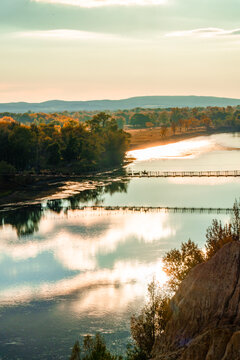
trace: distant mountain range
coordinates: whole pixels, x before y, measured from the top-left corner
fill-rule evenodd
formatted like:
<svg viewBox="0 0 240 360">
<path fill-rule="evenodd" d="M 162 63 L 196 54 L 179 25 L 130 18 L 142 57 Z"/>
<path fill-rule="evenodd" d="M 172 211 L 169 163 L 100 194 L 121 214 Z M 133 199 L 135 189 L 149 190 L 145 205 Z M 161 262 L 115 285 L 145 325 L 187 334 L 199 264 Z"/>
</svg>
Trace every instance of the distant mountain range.
<svg viewBox="0 0 240 360">
<path fill-rule="evenodd" d="M 218 106 L 220 107 L 240 105 L 240 99 L 227 98 L 200 96 L 145 96 L 141 97 L 135 97 L 118 100 L 102 100 L 80 101 L 68 101 L 54 100 L 38 103 L 17 102 L 13 103 L 0 103 L 0 112 L 10 112 L 21 113 L 30 111 L 37 112 L 52 112 L 73 111 L 81 111 L 79 110 L 91 111 L 95 110 L 100 111 L 108 110 L 113 111 L 118 110 L 133 109 L 137 107 L 146 108 L 150 108 L 185 107 L 195 107 Z"/>
</svg>

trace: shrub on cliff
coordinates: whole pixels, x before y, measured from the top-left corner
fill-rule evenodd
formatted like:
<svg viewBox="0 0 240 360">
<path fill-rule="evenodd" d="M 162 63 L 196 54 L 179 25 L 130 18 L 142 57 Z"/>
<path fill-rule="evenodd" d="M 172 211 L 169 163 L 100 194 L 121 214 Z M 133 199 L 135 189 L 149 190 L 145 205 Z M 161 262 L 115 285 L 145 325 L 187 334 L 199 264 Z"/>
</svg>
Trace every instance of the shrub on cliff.
<svg viewBox="0 0 240 360">
<path fill-rule="evenodd" d="M 206 260 L 210 259 L 221 247 L 227 243 L 233 241 L 240 241 L 240 200 L 239 202 L 236 200 L 233 206 L 233 214 L 229 223 L 224 225 L 222 225 L 221 221 L 214 219 L 211 226 L 207 230 L 206 237 L 207 239 L 205 247 L 206 247 Z"/>
<path fill-rule="evenodd" d="M 212 221 L 212 225 L 207 228 L 206 237 L 205 251 L 201 250 L 193 241 L 189 240 L 188 242 L 182 243 L 180 249 L 174 249 L 167 252 L 163 259 L 164 266 L 164 270 L 169 277 L 168 284 L 171 291 L 175 292 L 180 284 L 186 277 L 192 268 L 198 264 L 208 260 L 227 243 L 234 241 L 240 241 L 240 202 L 235 201 L 233 208 L 233 213 L 228 224 L 223 225 L 222 222 L 215 219 Z"/>
<path fill-rule="evenodd" d="M 181 249 L 174 249 L 166 253 L 165 257 L 163 259 L 164 266 L 163 269 L 169 277 L 168 284 L 171 291 L 176 291 L 176 290 L 182 281 L 186 277 L 190 270 L 198 264 L 203 262 L 205 259 L 204 252 L 200 249 L 199 249 L 198 245 L 189 239 L 187 242 L 181 244 Z"/>
<path fill-rule="evenodd" d="M 128 352 L 128 360 L 136 360 L 147 359 L 151 351 L 157 336 L 164 331 L 167 322 L 171 315 L 170 300 L 169 296 L 161 290 L 154 279 L 148 286 L 148 302 L 142 309 L 139 316 L 133 315 L 131 318 L 131 334 L 134 341 L 134 345 L 131 351 Z"/>
</svg>

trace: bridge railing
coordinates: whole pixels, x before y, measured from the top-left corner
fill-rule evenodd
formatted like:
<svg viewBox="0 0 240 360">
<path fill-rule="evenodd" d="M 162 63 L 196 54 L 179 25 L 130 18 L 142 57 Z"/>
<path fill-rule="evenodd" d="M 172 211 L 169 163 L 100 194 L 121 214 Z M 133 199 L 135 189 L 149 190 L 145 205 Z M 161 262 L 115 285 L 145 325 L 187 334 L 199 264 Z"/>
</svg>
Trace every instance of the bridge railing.
<svg viewBox="0 0 240 360">
<path fill-rule="evenodd" d="M 154 171 L 138 170 L 140 171 L 134 170 L 128 170 L 127 172 L 127 176 L 132 177 L 239 177 L 240 175 L 240 170 L 232 170 L 210 171 Z"/>
<path fill-rule="evenodd" d="M 225 214 L 229 214 L 233 212 L 233 208 L 217 208 L 195 207 L 179 207 L 173 206 L 173 207 L 151 206 L 109 206 L 101 205 L 99 206 L 81 206 L 77 208 L 78 210 L 85 211 L 98 212 L 96 211 L 113 212 L 139 212 L 143 213 L 148 212 L 164 212 L 187 213 L 215 213 L 219 214 L 221 213 Z"/>
</svg>

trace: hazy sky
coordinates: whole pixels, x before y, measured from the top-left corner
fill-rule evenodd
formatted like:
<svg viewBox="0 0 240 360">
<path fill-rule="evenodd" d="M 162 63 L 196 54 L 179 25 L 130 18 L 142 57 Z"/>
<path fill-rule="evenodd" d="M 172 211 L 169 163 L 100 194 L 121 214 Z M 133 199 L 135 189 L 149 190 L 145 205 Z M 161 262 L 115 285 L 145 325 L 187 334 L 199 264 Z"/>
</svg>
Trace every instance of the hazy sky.
<svg viewBox="0 0 240 360">
<path fill-rule="evenodd" d="M 110 98 L 114 99 L 142 95 L 208 95 L 240 98 L 240 0 L 0 0 L 0 102 L 19 101 L 42 101 L 52 99 L 78 100 Z"/>
</svg>

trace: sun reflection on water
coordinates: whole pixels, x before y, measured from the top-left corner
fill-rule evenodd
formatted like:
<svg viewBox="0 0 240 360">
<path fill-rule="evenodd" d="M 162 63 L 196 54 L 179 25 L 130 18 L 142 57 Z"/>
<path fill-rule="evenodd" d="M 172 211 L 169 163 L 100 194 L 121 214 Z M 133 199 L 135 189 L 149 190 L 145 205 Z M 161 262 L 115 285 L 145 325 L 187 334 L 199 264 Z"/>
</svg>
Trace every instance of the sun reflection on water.
<svg viewBox="0 0 240 360">
<path fill-rule="evenodd" d="M 209 150 L 213 147 L 213 142 L 209 139 L 201 139 L 197 140 L 186 140 L 171 144 L 152 147 L 144 149 L 138 150 L 129 151 L 127 156 L 135 158 L 138 161 L 142 161 L 158 159 L 165 158 L 181 158 L 192 157 L 201 152 Z"/>
<path fill-rule="evenodd" d="M 0 234 L 3 239 L 0 244 L 0 253 L 8 256 L 17 261 L 24 260 L 35 257 L 41 253 L 47 251 L 53 252 L 55 257 L 66 267 L 73 270 L 89 270 L 95 267 L 94 260 L 97 254 L 107 254 L 112 253 L 116 250 L 118 245 L 129 240 L 130 236 L 141 241 L 148 243 L 175 235 L 176 230 L 168 224 L 169 213 L 140 213 L 126 214 L 124 213 L 99 215 L 92 213 L 91 216 L 82 217 L 82 213 L 79 209 L 75 211 L 70 211 L 68 216 L 62 217 L 58 214 L 54 219 L 44 218 L 40 221 L 38 236 L 40 240 L 28 238 L 27 241 L 19 242 L 14 231 L 9 226 L 5 226 L 0 230 Z M 77 227 L 89 227 L 93 228 L 107 221 L 106 228 L 103 228 L 101 234 L 92 232 L 84 235 L 76 231 Z M 44 237 L 46 229 L 52 230 L 52 236 Z M 71 222 L 70 228 L 65 228 Z M 59 222 L 56 221 L 59 216 Z"/>
<path fill-rule="evenodd" d="M 148 283 L 154 275 L 162 285 L 166 280 L 166 274 L 162 271 L 161 252 L 154 260 L 123 257 L 121 258 L 116 257 L 119 247 L 127 251 L 129 242 L 148 244 L 167 238 L 177 231 L 169 225 L 168 219 L 169 214 L 165 213 L 147 214 L 138 213 L 128 214 L 121 213 L 112 215 L 106 214 L 99 217 L 96 213 L 86 217 L 81 216 L 81 211 L 69 211 L 69 216 L 62 217 L 60 213 L 53 219 L 44 216 L 39 225 L 39 233 L 34 237 L 28 237 L 22 241 L 18 240 L 14 231 L 10 226 L 4 226 L 0 231 L 1 240 L 0 247 L 1 259 L 11 259 L 11 273 L 9 266 L 3 270 L 8 278 L 12 280 L 12 284 L 0 290 L 0 305 L 20 303 L 29 301 L 53 298 L 57 296 L 68 295 L 85 288 L 100 286 L 104 289 L 110 285 L 118 285 L 123 287 L 127 284 L 135 284 L 134 289 L 143 295 Z M 70 275 L 54 282 L 49 281 L 29 281 L 29 274 L 35 272 L 41 275 L 46 264 L 37 260 L 41 254 L 52 254 L 52 265 L 59 264 Z M 105 258 L 113 257 L 113 262 L 111 267 L 99 263 L 99 256 Z M 128 302 L 133 299 L 136 294 L 125 294 L 122 306 L 127 306 Z M 82 227 L 93 229 L 84 234 L 79 231 Z M 15 279 L 21 273 L 21 281 L 18 285 L 14 284 Z M 109 299 L 112 308 L 115 300 Z M 46 228 L 50 232 L 46 238 Z M 100 229 L 99 224 L 106 224 Z M 30 259 L 32 259 L 30 263 L 24 263 Z M 99 228 L 101 232 L 95 231 Z M 59 221 L 55 220 L 59 217 Z"/>
<path fill-rule="evenodd" d="M 147 284 L 151 281 L 154 276 L 161 286 L 167 282 L 167 276 L 162 268 L 162 260 L 159 259 L 152 263 L 144 264 L 137 261 L 133 262 L 127 261 L 122 261 L 116 262 L 113 269 L 98 269 L 94 271 L 87 271 L 71 278 L 63 279 L 55 283 L 42 283 L 38 285 L 23 284 L 21 285 L 8 288 L 0 292 L 0 306 L 7 305 L 14 305 L 18 303 L 25 303 L 34 300 L 52 299 L 58 296 L 64 296 L 72 294 L 86 288 L 98 287 L 98 292 L 102 293 L 107 292 L 110 285 L 124 286 L 121 291 L 125 293 L 121 307 L 126 307 L 130 301 L 133 301 L 134 295 L 133 293 L 128 293 L 129 286 L 125 287 L 126 284 L 135 284 L 135 295 L 142 296 L 146 290 Z M 108 310 L 114 310 L 113 302 L 117 304 L 117 300 L 112 302 L 112 298 L 107 301 L 109 306 Z M 89 301 L 87 295 L 83 301 L 85 308 Z"/>
<path fill-rule="evenodd" d="M 228 177 L 172 177 L 167 179 L 170 184 L 179 185 L 187 185 L 206 186 L 220 186 L 226 184 L 230 184 L 234 183 L 239 184 L 239 180 L 238 178 Z"/>
</svg>

